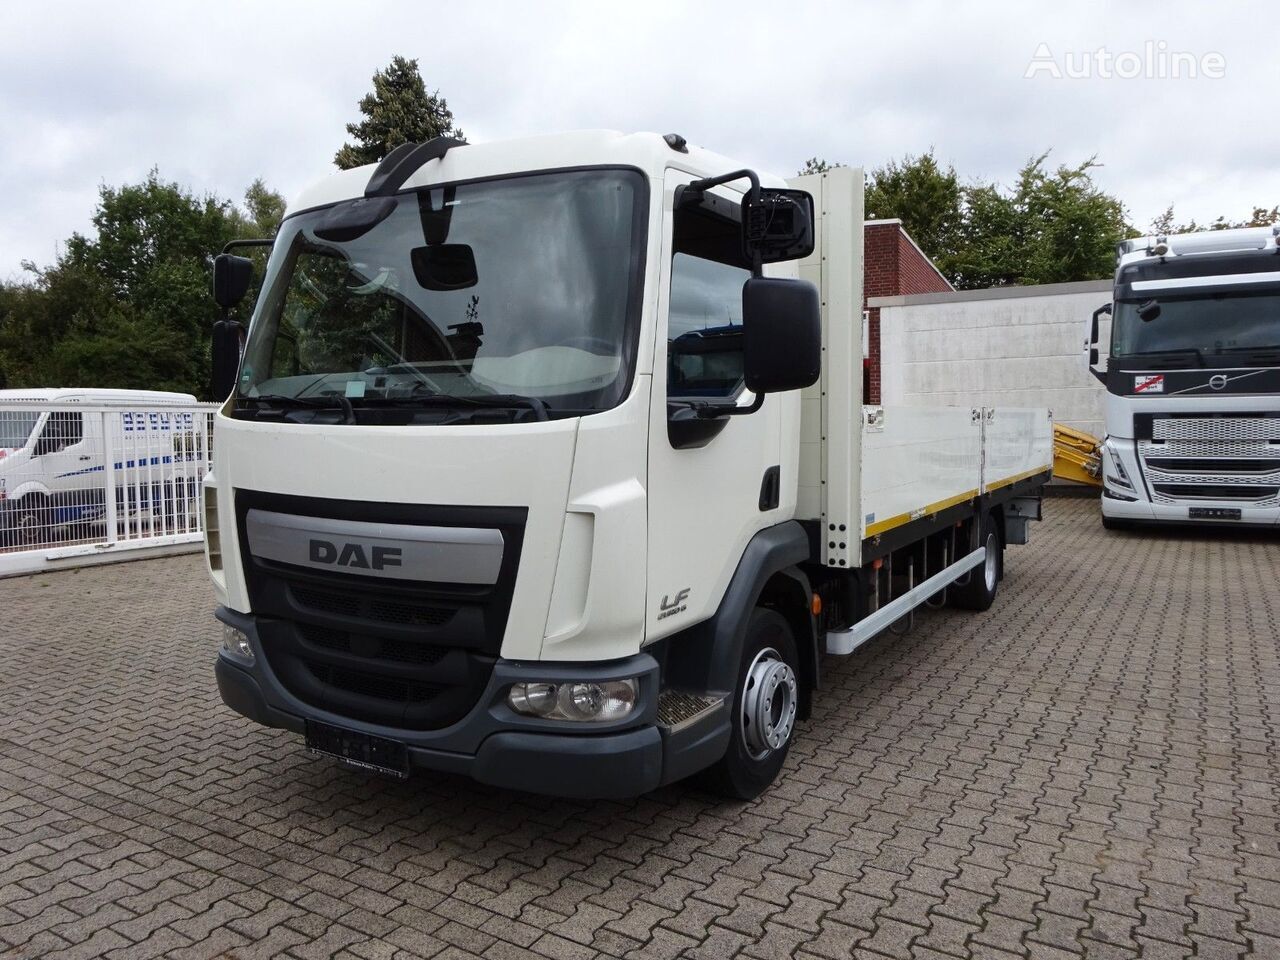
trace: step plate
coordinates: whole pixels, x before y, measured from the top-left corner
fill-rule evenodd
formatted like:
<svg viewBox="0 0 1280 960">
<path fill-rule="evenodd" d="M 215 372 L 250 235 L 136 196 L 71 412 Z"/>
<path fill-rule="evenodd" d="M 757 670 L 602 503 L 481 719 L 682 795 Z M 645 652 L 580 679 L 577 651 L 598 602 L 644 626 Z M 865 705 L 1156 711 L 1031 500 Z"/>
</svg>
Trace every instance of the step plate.
<svg viewBox="0 0 1280 960">
<path fill-rule="evenodd" d="M 659 695 L 657 721 L 659 725 L 674 729 L 685 725 L 694 721 L 704 714 L 715 709 L 724 701 L 724 697 L 714 697 L 677 690 L 665 690 Z"/>
</svg>

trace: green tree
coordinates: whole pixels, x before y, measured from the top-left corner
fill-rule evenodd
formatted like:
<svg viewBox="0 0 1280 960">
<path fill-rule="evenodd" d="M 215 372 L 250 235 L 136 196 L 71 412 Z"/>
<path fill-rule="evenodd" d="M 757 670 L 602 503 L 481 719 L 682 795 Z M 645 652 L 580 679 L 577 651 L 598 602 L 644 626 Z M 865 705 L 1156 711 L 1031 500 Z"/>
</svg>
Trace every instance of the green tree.
<svg viewBox="0 0 1280 960">
<path fill-rule="evenodd" d="M 429 94 L 415 60 L 396 55 L 385 70 L 375 72 L 372 78 L 373 90 L 359 101 L 359 108 L 365 119 L 345 127 L 356 142 L 342 145 L 333 160 L 341 170 L 380 161 L 395 147 L 406 142 L 422 142 L 438 136 L 450 136 L 463 139 L 463 133 L 455 124 L 453 115 L 438 90 Z"/>
<path fill-rule="evenodd" d="M 870 173 L 864 202 L 868 218 L 901 220 L 905 229 L 927 254 L 946 272 L 944 265 L 954 253 L 962 220 L 963 191 L 953 166 L 942 168 L 932 150 L 918 157 L 908 155 L 901 161 L 891 161 Z"/>
<path fill-rule="evenodd" d="M 1122 204 L 1096 187 L 1091 173 L 1098 165 L 1095 157 L 1073 167 L 1063 165 L 1052 171 L 1046 168 L 1047 153 L 1030 159 L 1020 171 L 1015 189 L 1006 190 L 994 184 L 976 185 L 965 188 L 965 207 L 954 256 L 947 259 L 944 270 L 958 288 L 1055 283 L 1108 277 L 1114 270 L 1115 244 L 1132 233 L 1126 222 Z"/>
<path fill-rule="evenodd" d="M 1239 228 L 1273 226 L 1280 222 L 1280 205 L 1271 208 L 1254 207 L 1251 216 L 1243 220 L 1231 221 L 1224 216 L 1220 216 L 1205 227 L 1193 220 L 1181 224 L 1175 221 L 1174 207 L 1172 203 L 1151 225 L 1151 233 L 1158 235 L 1170 235 L 1211 230 L 1219 230 Z"/>
<path fill-rule="evenodd" d="M 30 281 L 0 286 L 0 381 L 10 386 L 88 386 L 179 390 L 204 395 L 209 375 L 209 340 L 217 311 L 209 295 L 212 258 L 232 238 L 273 232 L 283 202 L 258 180 L 246 194 L 246 211 L 213 196 L 197 196 L 153 171 L 141 184 L 102 188 L 89 235 L 73 234 L 55 264 L 42 268 L 26 263 Z"/>
<path fill-rule="evenodd" d="M 843 162 L 828 162 L 827 160 L 816 157 L 811 157 L 805 161 L 803 167 L 799 170 L 797 175 L 803 176 L 804 175 L 819 174 L 829 172 L 830 170 L 846 166 Z"/>
<path fill-rule="evenodd" d="M 257 237 L 270 237 L 274 235 L 284 216 L 287 204 L 282 195 L 268 188 L 262 178 L 257 178 L 250 185 L 244 194 L 245 210 L 241 218 L 245 234 Z"/>
</svg>

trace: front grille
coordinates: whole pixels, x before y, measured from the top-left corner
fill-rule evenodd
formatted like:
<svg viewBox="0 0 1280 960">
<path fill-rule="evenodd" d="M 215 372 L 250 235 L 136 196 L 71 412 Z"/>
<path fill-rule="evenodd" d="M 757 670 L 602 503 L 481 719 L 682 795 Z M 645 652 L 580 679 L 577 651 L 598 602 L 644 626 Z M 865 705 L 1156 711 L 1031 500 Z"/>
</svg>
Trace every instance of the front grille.
<svg viewBox="0 0 1280 960">
<path fill-rule="evenodd" d="M 1280 460 L 1252 459 L 1157 457 L 1149 457 L 1146 461 L 1148 467 L 1154 470 L 1182 473 L 1265 473 L 1280 470 Z"/>
<path fill-rule="evenodd" d="M 1153 483 L 1152 487 L 1157 495 L 1174 499 L 1222 500 L 1263 501 L 1277 497 L 1280 493 L 1280 487 L 1240 484 L 1175 484 Z"/>
<path fill-rule="evenodd" d="M 434 507 L 321 500 L 239 490 L 236 495 L 238 530 L 249 589 L 265 661 L 282 685 L 301 702 L 332 714 L 406 730 L 438 729 L 462 718 L 476 703 L 486 687 L 503 639 L 518 564 L 526 511 L 522 509 Z M 492 527 L 501 531 L 505 547 L 497 582 L 491 585 L 455 584 L 390 579 L 296 566 L 252 555 L 245 522 L 250 509 L 307 517 L 424 526 Z"/>
<path fill-rule="evenodd" d="M 402 704 L 429 702 L 446 688 L 441 684 L 417 683 L 383 675 L 341 668 L 325 664 L 312 662 L 307 664 L 309 670 L 319 682 L 338 689 L 370 698 Z"/>
<path fill-rule="evenodd" d="M 381 598 L 367 593 L 302 583 L 294 583 L 289 586 L 294 599 L 300 608 L 350 617 L 361 617 L 383 623 L 418 626 L 437 626 L 447 623 L 454 615 L 454 610 L 436 605 Z"/>
<path fill-rule="evenodd" d="M 1230 417 L 1153 417 L 1150 436 L 1155 440 L 1182 440 L 1186 441 L 1223 440 L 1233 441 L 1248 440 L 1280 441 L 1280 418 L 1257 416 L 1234 416 Z"/>
<path fill-rule="evenodd" d="M 355 634 L 345 631 L 300 622 L 298 630 L 303 639 L 308 643 L 322 648 L 372 659 L 402 663 L 427 664 L 437 663 L 449 652 L 447 647 L 412 641 Z"/>
<path fill-rule="evenodd" d="M 1280 505 L 1280 416 L 1242 412 L 1214 416 L 1166 414 L 1144 414 L 1135 416 L 1136 447 L 1143 475 L 1155 504 L 1174 505 L 1186 501 L 1231 501 L 1266 507 Z"/>
</svg>

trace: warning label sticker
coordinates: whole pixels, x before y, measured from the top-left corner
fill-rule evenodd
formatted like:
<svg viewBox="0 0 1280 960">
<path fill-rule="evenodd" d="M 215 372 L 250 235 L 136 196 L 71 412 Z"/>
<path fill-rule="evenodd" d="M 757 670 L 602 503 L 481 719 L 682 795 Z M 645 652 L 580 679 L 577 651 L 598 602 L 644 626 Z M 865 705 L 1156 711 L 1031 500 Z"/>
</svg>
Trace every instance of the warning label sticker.
<svg viewBox="0 0 1280 960">
<path fill-rule="evenodd" d="M 1164 375 L 1160 374 L 1155 375 L 1143 375 L 1135 376 L 1134 393 L 1164 393 Z"/>
</svg>

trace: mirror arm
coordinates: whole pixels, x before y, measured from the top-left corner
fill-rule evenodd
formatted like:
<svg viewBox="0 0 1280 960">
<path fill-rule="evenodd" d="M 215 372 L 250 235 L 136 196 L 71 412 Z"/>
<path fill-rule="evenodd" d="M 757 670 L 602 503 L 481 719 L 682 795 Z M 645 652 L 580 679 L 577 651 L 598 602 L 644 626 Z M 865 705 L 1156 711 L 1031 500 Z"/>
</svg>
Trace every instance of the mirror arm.
<svg viewBox="0 0 1280 960">
<path fill-rule="evenodd" d="M 765 394 L 756 392 L 753 402 L 746 407 L 712 404 L 705 402 L 691 402 L 690 406 L 695 412 L 697 417 L 701 419 L 718 419 L 724 417 L 749 415 L 759 411 L 763 404 Z"/>
<path fill-rule="evenodd" d="M 748 179 L 751 185 L 743 199 L 743 207 L 758 202 L 761 188 L 758 175 L 752 170 L 744 169 L 710 178 L 694 181 L 684 186 L 678 202 L 682 204 L 686 202 L 693 203 L 700 202 L 705 192 L 713 187 L 741 179 Z M 757 250 L 752 254 L 752 275 L 756 277 L 762 276 L 763 254 Z"/>
<path fill-rule="evenodd" d="M 235 249 L 250 247 L 272 247 L 275 242 L 275 238 L 249 238 L 232 240 L 225 244 L 221 252 L 228 253 Z"/>
</svg>

